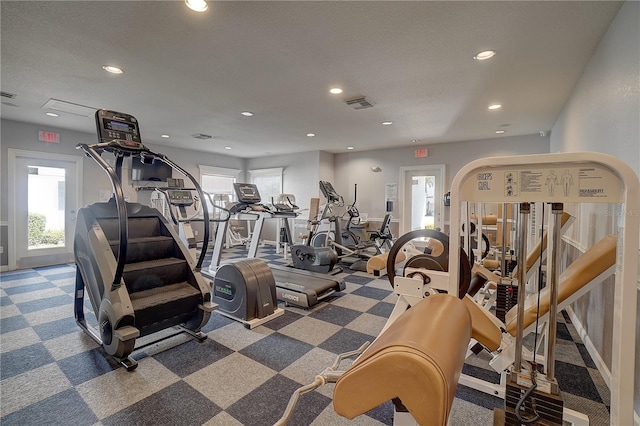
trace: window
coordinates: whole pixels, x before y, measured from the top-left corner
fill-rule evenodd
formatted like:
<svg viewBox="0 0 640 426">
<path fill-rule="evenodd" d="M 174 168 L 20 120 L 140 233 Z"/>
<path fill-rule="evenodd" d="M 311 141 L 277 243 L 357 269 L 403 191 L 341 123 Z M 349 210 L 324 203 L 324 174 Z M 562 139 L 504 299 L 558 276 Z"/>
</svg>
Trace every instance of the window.
<svg viewBox="0 0 640 426">
<path fill-rule="evenodd" d="M 262 202 L 268 204 L 277 198 L 278 195 L 282 193 L 282 178 L 283 168 L 270 168 L 268 169 L 263 169 L 251 170 L 249 171 L 252 183 L 256 185 L 261 196 Z"/>
<path fill-rule="evenodd" d="M 240 170 L 215 167 L 210 166 L 200 165 L 200 183 L 203 191 L 209 194 L 216 205 L 224 206 L 226 202 L 235 200 L 235 195 L 233 185 L 237 180 Z M 213 210 L 208 199 L 205 200 L 210 212 L 214 214 L 220 214 L 220 209 Z"/>
</svg>

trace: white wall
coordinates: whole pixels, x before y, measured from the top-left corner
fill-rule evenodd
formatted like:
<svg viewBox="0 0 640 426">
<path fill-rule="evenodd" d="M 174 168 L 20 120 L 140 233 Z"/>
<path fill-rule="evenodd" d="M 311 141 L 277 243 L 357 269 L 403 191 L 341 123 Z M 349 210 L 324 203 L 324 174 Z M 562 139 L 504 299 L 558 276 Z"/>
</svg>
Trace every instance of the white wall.
<svg viewBox="0 0 640 426">
<path fill-rule="evenodd" d="M 550 147 L 552 152 L 571 151 L 591 151 L 604 152 L 621 158 L 640 175 L 640 3 L 628 0 L 622 7 L 605 35 L 552 129 Z M 613 289 L 611 285 L 606 285 L 579 300 L 573 308 L 599 355 L 609 368 L 611 363 L 610 340 L 612 323 Z M 580 245 L 587 247 L 605 232 L 612 229 L 611 217 L 602 213 L 597 206 L 583 206 L 579 212 L 578 223 L 574 224 L 570 237 L 575 238 Z M 635 410 L 640 413 L 640 354 L 636 354 Z M 640 342 L 640 327 L 636 326 L 636 349 Z M 637 318 L 640 322 L 640 310 Z M 580 232 L 585 229 L 591 232 Z"/>
<path fill-rule="evenodd" d="M 282 167 L 283 169 L 283 193 L 291 193 L 295 195 L 297 205 L 303 208 L 308 208 L 311 197 L 318 197 L 319 163 L 319 151 L 309 152 L 275 156 L 247 159 L 246 164 L 247 170 Z M 271 202 L 268 200 L 262 200 L 266 203 Z"/>
<path fill-rule="evenodd" d="M 335 181 L 334 180 L 334 163 L 335 155 L 324 151 L 320 151 L 319 156 L 319 180 L 323 180 L 331 182 Z"/>
<path fill-rule="evenodd" d="M 545 153 L 549 153 L 549 137 L 541 137 L 537 134 L 480 140 L 428 145 L 428 158 L 415 158 L 415 149 L 425 146 L 412 146 L 360 152 L 356 151 L 335 155 L 334 188 L 350 203 L 353 199 L 354 185 L 358 183 L 358 195 L 357 206 L 360 211 L 368 213 L 370 217 L 382 218 L 385 213 L 385 183 L 399 183 L 400 167 L 408 166 L 444 164 L 446 169 L 445 184 L 445 192 L 449 190 L 453 178 L 459 169 L 471 161 L 481 157 Z M 393 216 L 399 218 L 399 203 L 395 203 Z M 371 166 L 379 166 L 383 171 L 375 173 L 371 170 Z"/>
</svg>

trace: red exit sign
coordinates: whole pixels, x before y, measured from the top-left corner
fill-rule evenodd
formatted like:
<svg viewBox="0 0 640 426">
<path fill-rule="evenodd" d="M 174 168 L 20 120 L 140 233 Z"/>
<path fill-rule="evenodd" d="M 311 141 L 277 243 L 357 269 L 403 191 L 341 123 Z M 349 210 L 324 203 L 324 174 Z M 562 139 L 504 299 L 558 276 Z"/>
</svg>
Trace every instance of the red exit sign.
<svg viewBox="0 0 640 426">
<path fill-rule="evenodd" d="M 59 143 L 60 141 L 60 136 L 58 133 L 42 131 L 39 131 L 39 141 L 45 142 L 48 143 Z"/>
<path fill-rule="evenodd" d="M 428 156 L 428 151 L 426 148 L 422 148 L 420 149 L 416 149 L 415 152 L 415 158 L 423 158 Z"/>
</svg>

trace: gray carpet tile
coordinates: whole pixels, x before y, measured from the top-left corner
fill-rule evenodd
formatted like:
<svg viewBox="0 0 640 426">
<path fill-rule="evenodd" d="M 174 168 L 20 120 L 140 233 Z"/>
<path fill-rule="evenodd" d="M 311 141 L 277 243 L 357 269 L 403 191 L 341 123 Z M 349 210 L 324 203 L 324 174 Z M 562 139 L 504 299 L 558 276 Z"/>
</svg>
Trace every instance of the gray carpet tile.
<svg viewBox="0 0 640 426">
<path fill-rule="evenodd" d="M 331 304 L 328 304 L 310 314 L 309 316 L 319 320 L 325 321 L 337 325 L 344 326 L 348 324 L 360 315 L 361 315 L 361 312 L 351 309 Z"/>
<path fill-rule="evenodd" d="M 367 313 L 380 316 L 385 318 L 389 318 L 394 307 L 394 304 L 386 302 L 377 303 L 367 311 Z"/>
<path fill-rule="evenodd" d="M 284 414 L 279 407 L 286 406 L 290 396 L 301 384 L 278 374 L 229 407 L 226 411 L 244 425 L 251 426 L 272 425 Z M 311 392 L 302 396 L 299 401 L 299 409 L 294 411 L 289 425 L 309 425 L 331 403 L 331 399 L 317 392 Z"/>
<path fill-rule="evenodd" d="M 48 298 L 41 299 L 20 303 L 16 303 L 16 306 L 20 309 L 21 313 L 25 314 L 59 306 L 65 306 L 73 302 L 73 297 L 66 295 L 61 295 Z"/>
<path fill-rule="evenodd" d="M 4 353 L 0 354 L 0 378 L 3 380 L 35 369 L 48 364 L 54 362 L 53 358 L 46 348 L 42 343 L 39 343 L 28 346 Z"/>
<path fill-rule="evenodd" d="M 276 371 L 281 371 L 313 348 L 313 346 L 309 344 L 277 332 L 271 334 L 239 351 L 242 354 Z"/>
<path fill-rule="evenodd" d="M 0 273 L 2 317 L 0 328 L 2 343 L 0 358 L 1 424 L 136 425 L 156 424 L 272 425 L 282 414 L 292 392 L 333 362 L 336 354 L 356 349 L 364 342 L 373 340 L 392 311 L 395 299 L 386 277 L 374 277 L 345 268 L 336 276 L 346 281 L 347 289 L 328 298 L 313 308 L 307 310 L 279 304 L 286 311 L 284 315 L 251 330 L 215 312 L 202 330 L 209 338 L 200 344 L 184 335 L 172 337 L 133 352 L 132 356 L 140 362 L 138 369 L 129 373 L 111 359 L 76 324 L 73 317 L 74 264 Z M 589 414 L 592 425 L 608 425 L 609 392 L 565 313 L 559 319 L 557 373 L 567 406 Z M 503 407 L 502 399 L 459 385 L 451 416 L 451 425 L 491 424 L 493 407 Z M 301 396 L 290 425 L 332 425 L 352 424 L 333 412 L 331 397 L 333 384 Z M 483 352 L 466 361 L 464 372 L 496 383 L 498 376 L 488 365 L 489 353 Z M 393 403 L 387 402 L 354 420 L 357 425 L 391 425 L 393 420 Z M 259 255 L 273 263 L 288 263 L 271 246 L 259 248 Z M 246 256 L 246 247 L 236 247 L 223 252 L 224 261 Z M 90 304 L 84 299 L 86 321 L 94 327 L 98 324 Z M 168 331 L 138 339 L 139 344 L 167 335 Z"/>
<path fill-rule="evenodd" d="M 90 425 L 96 423 L 98 419 L 90 409 L 75 389 L 67 389 L 52 396 L 8 415 L 2 417 L 2 425 L 7 426 L 14 425 L 18 426 L 31 425 Z"/>
<path fill-rule="evenodd" d="M 113 371 L 121 367 L 118 363 L 111 358 L 105 356 L 105 352 L 101 347 L 96 349 L 85 351 L 58 361 L 57 364 L 67 377 L 70 382 L 75 386 L 88 381 L 106 373 Z"/>
<path fill-rule="evenodd" d="M 154 358 L 174 373 L 180 377 L 185 377 L 233 353 L 234 351 L 211 339 L 208 339 L 201 343 L 194 340 L 190 340 L 185 343 L 154 355 Z"/>
<path fill-rule="evenodd" d="M 10 316 L 12 317 L 5 318 L 0 321 L 0 333 L 2 334 L 11 332 L 27 328 L 30 324 L 22 315 Z"/>
<path fill-rule="evenodd" d="M 184 425 L 202 425 L 223 410 L 203 395 L 181 380 L 102 420 L 101 423 L 106 426 L 131 425 L 156 425 L 161 426 Z"/>
</svg>

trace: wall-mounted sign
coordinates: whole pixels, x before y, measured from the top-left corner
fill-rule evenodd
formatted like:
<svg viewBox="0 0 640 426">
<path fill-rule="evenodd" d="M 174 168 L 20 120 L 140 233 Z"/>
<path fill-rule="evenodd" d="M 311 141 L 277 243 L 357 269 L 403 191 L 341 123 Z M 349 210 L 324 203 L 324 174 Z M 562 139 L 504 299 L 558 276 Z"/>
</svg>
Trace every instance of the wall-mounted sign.
<svg viewBox="0 0 640 426">
<path fill-rule="evenodd" d="M 59 143 L 60 141 L 60 136 L 58 133 L 43 131 L 39 131 L 39 141 L 47 143 Z"/>
<path fill-rule="evenodd" d="M 415 158 L 424 158 L 428 156 L 428 150 L 425 148 L 415 149 Z"/>
</svg>

